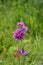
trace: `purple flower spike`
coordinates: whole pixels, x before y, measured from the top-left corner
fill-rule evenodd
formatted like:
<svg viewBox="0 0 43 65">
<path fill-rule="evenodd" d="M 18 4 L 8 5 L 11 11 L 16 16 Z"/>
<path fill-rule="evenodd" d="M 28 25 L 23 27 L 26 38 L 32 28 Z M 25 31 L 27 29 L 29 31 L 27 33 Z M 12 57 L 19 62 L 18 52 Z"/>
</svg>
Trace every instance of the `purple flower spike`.
<svg viewBox="0 0 43 65">
<path fill-rule="evenodd" d="M 24 24 L 24 22 L 20 22 L 16 24 L 19 26 L 23 26 Z"/>
<path fill-rule="evenodd" d="M 17 40 L 23 40 L 25 35 L 25 31 L 24 33 L 21 29 L 16 29 L 15 33 L 14 31 L 14 36 L 13 37 Z"/>
<path fill-rule="evenodd" d="M 17 48 L 17 52 L 18 52 L 22 55 L 27 56 L 28 54 L 29 53 L 23 50 L 25 49 L 19 50 Z"/>
</svg>

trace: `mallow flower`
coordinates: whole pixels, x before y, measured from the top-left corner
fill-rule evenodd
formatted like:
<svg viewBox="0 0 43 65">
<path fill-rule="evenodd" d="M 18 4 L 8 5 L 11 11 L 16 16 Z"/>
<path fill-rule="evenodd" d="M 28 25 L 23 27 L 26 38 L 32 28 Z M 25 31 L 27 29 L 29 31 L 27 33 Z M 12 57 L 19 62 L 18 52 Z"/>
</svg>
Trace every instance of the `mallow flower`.
<svg viewBox="0 0 43 65">
<path fill-rule="evenodd" d="M 22 55 L 27 56 L 29 53 L 24 50 L 24 48 L 20 49 L 22 50 L 17 49 L 17 52 L 21 54 Z"/>
<path fill-rule="evenodd" d="M 19 22 L 16 24 L 22 28 L 20 29 L 24 29 L 22 30 L 27 31 L 28 29 L 27 25 L 26 27 L 24 23 L 25 22 Z"/>
<path fill-rule="evenodd" d="M 24 24 L 24 22 L 18 22 L 17 25 L 19 26 L 23 26 Z"/>
<path fill-rule="evenodd" d="M 14 33 L 13 37 L 17 40 L 23 40 L 25 35 L 25 32 L 20 29 L 16 29 L 16 31 Z"/>
</svg>

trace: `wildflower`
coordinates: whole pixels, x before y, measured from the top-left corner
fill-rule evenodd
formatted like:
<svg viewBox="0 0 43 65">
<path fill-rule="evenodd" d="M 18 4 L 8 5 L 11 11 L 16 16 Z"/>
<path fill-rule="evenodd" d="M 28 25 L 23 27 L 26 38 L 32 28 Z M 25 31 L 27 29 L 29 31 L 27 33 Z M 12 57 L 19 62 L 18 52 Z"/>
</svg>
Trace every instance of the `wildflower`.
<svg viewBox="0 0 43 65">
<path fill-rule="evenodd" d="M 14 38 L 17 40 L 23 40 L 25 35 L 25 31 L 24 33 L 21 29 L 16 29 L 16 31 L 14 33 Z"/>
<path fill-rule="evenodd" d="M 27 31 L 28 30 L 27 26 L 24 25 L 22 28 L 23 31 Z"/>
<path fill-rule="evenodd" d="M 23 31 L 27 31 L 28 30 L 27 26 L 25 26 L 24 22 L 20 22 L 16 24 L 19 26 L 20 26 Z"/>
<path fill-rule="evenodd" d="M 22 50 L 17 49 L 17 53 L 18 52 L 22 55 L 27 56 L 28 54 L 29 53 L 25 51 L 23 47 Z"/>
<path fill-rule="evenodd" d="M 24 22 L 20 22 L 16 24 L 19 26 L 23 26 L 24 24 Z"/>
</svg>

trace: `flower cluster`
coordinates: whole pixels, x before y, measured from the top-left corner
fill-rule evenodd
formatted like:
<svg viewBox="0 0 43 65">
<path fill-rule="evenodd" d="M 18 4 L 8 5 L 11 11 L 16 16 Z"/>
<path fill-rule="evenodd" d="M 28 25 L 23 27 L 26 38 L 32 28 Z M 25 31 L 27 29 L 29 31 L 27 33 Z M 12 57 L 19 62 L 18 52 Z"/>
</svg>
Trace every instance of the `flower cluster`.
<svg viewBox="0 0 43 65">
<path fill-rule="evenodd" d="M 24 33 L 21 29 L 17 29 L 14 33 L 14 38 L 17 40 L 23 40 L 25 35 L 25 31 Z"/>
<path fill-rule="evenodd" d="M 28 30 L 27 26 L 25 26 L 24 22 L 20 22 L 16 24 L 21 27 L 15 30 L 17 31 L 14 32 L 14 36 L 13 37 L 17 40 L 23 40 L 25 35 L 25 30 L 26 32 Z"/>
</svg>

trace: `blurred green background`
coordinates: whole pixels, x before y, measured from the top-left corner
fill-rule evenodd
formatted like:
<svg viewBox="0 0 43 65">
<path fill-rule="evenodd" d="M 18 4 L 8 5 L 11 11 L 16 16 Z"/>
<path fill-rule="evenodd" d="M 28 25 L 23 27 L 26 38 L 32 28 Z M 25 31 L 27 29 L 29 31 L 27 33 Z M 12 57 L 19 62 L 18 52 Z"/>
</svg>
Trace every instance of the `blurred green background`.
<svg viewBox="0 0 43 65">
<path fill-rule="evenodd" d="M 18 65 L 18 60 L 16 58 L 15 59 L 13 55 L 18 45 L 18 43 L 13 37 L 14 30 L 17 28 L 17 24 L 16 26 L 17 22 L 23 21 L 25 24 L 26 25 L 28 26 L 28 30 L 24 40 L 23 40 L 21 45 L 20 43 L 21 48 L 23 44 L 24 46 L 26 51 L 28 51 L 30 53 L 28 57 L 24 58 L 22 55 L 21 60 L 21 65 L 43 65 L 43 0 L 0 0 L 0 65 Z"/>
</svg>

